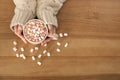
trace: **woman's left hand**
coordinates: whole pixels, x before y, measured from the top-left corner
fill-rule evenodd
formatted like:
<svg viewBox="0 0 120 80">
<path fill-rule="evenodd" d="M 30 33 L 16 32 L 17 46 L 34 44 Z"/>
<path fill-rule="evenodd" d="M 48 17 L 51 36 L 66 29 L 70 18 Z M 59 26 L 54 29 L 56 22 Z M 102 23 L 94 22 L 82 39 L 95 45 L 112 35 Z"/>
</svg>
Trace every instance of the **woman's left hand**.
<svg viewBox="0 0 120 80">
<path fill-rule="evenodd" d="M 43 47 L 46 43 L 50 42 L 50 41 L 58 38 L 58 35 L 56 33 L 56 27 L 50 24 L 48 26 L 48 38 L 45 39 L 41 44 Z"/>
</svg>

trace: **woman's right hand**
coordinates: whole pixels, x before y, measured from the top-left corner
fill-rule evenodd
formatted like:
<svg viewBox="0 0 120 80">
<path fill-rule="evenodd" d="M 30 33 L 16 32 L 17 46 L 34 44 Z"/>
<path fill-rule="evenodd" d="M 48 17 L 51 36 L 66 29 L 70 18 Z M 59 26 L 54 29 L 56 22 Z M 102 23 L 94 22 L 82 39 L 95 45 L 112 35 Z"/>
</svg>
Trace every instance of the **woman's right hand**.
<svg viewBox="0 0 120 80">
<path fill-rule="evenodd" d="M 27 44 L 27 42 L 23 35 L 23 29 L 21 25 L 18 25 L 14 26 L 14 31 L 17 36 L 26 44 Z"/>
</svg>

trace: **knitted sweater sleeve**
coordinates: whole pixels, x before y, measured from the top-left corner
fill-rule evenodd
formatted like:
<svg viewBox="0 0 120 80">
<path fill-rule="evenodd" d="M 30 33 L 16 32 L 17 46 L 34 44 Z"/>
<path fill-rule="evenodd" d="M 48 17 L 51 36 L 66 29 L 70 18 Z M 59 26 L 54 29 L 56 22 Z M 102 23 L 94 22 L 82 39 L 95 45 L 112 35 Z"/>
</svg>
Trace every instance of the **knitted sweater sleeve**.
<svg viewBox="0 0 120 80">
<path fill-rule="evenodd" d="M 16 6 L 14 12 L 15 10 L 15 13 L 13 17 L 10 25 L 10 28 L 13 32 L 13 27 L 18 24 L 23 25 L 29 20 L 34 18 L 35 16 L 35 10 L 36 4 L 36 0 L 13 0 L 13 1 L 15 5 Z"/>
<path fill-rule="evenodd" d="M 47 23 L 45 24 L 51 24 L 57 27 L 58 27 L 57 19 L 56 16 L 59 11 L 63 5 L 63 3 L 67 0 L 38 0 L 37 4 L 38 2 L 37 13 L 37 17 L 41 19 Z"/>
</svg>

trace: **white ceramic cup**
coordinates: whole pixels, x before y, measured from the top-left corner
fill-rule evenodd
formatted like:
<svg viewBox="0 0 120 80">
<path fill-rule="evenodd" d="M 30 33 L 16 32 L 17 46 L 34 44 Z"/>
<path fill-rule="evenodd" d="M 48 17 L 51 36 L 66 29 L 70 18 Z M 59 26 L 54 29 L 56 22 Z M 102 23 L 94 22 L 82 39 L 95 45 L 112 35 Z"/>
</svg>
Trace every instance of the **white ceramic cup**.
<svg viewBox="0 0 120 80">
<path fill-rule="evenodd" d="M 46 23 L 39 19 L 34 19 L 30 20 L 24 25 L 23 30 L 23 34 L 25 38 L 29 43 L 34 44 L 39 44 L 47 38 L 48 34 L 48 28 Z M 39 22 L 44 24 L 45 25 L 47 32 L 46 30 L 46 35 L 43 40 L 39 41 L 40 42 L 35 42 L 31 41 L 26 37 L 25 33 L 25 29 L 27 25 L 28 24 L 32 22 L 34 22 L 35 21 L 39 21 Z"/>
</svg>

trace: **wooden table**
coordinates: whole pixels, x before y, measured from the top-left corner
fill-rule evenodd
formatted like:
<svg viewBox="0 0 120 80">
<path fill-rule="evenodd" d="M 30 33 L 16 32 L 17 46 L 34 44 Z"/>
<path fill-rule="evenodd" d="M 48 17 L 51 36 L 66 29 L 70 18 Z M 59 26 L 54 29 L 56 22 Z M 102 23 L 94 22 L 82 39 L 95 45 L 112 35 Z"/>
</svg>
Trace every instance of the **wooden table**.
<svg viewBox="0 0 120 80">
<path fill-rule="evenodd" d="M 120 80 L 120 0 L 67 0 L 67 1 L 62 9 L 58 15 L 58 20 L 59 24 L 58 33 L 61 32 L 65 32 L 69 33 L 69 37 L 62 38 L 58 40 L 63 44 L 60 48 L 62 50 L 60 54 L 55 51 L 56 47 L 56 41 L 53 41 L 48 44 L 47 50 L 51 52 L 51 57 L 43 56 L 42 59 L 38 59 L 36 61 L 32 61 L 31 59 L 31 55 L 28 50 L 32 47 L 36 46 L 28 44 L 26 45 L 10 30 L 9 25 L 13 15 L 14 15 L 14 7 L 15 7 L 12 1 L 13 0 L 0 0 L 0 80 L 54 80 Z M 26 49 L 25 54 L 27 55 L 27 59 L 25 60 L 18 58 L 15 57 L 15 52 L 12 51 L 13 46 L 12 42 L 15 40 L 19 41 L 18 42 L 18 46 L 16 47 L 21 48 L 23 45 Z M 40 47 L 39 51 L 35 53 L 36 57 L 40 52 L 41 54 L 42 50 L 46 47 Z M 69 42 L 69 46 L 65 49 L 63 46 L 65 42 Z M 35 63 L 39 60 L 43 63 L 40 67 Z"/>
</svg>

